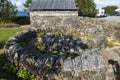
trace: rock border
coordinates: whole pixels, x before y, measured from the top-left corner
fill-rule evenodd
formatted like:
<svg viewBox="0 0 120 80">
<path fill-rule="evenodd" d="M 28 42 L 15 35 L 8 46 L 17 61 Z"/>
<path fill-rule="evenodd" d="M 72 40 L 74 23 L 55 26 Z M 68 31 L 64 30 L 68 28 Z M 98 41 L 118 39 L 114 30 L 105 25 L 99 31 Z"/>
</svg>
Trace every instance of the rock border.
<svg viewBox="0 0 120 80">
<path fill-rule="evenodd" d="M 107 61 L 106 58 L 107 54 L 106 56 L 103 56 L 105 51 L 104 50 L 100 52 L 96 50 L 88 50 L 84 51 L 82 55 L 78 56 L 73 59 L 69 57 L 67 58 L 55 55 L 49 54 L 43 54 L 37 51 L 33 51 L 29 49 L 27 49 L 21 46 L 18 42 L 20 41 L 24 41 L 27 39 L 37 38 L 36 37 L 37 32 L 44 31 L 50 31 L 53 29 L 49 29 L 49 28 L 45 30 L 43 28 L 43 30 L 39 28 L 40 29 L 29 29 L 20 33 L 19 33 L 12 37 L 6 42 L 5 49 L 5 53 L 8 57 L 8 58 L 13 64 L 17 66 L 17 68 L 24 68 L 35 74 L 38 78 L 38 79 L 43 80 L 54 80 L 52 79 L 59 80 L 80 80 L 80 79 L 84 80 L 88 79 L 93 80 L 105 80 L 109 79 L 113 80 L 114 72 L 111 70 L 114 70 L 110 67 L 109 66 Z M 109 60 L 112 59 L 111 60 L 113 59 L 113 61 L 116 60 L 119 62 L 120 62 L 120 52 L 113 50 L 111 51 L 113 52 L 108 52 L 112 55 L 114 55 L 113 58 L 109 58 Z"/>
</svg>

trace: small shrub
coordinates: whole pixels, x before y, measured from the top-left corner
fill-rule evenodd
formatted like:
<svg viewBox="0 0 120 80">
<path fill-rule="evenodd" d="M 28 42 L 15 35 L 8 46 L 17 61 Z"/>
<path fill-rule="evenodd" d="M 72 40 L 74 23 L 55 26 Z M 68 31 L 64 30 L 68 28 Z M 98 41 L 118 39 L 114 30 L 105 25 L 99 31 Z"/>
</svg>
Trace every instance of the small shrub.
<svg viewBox="0 0 120 80">
<path fill-rule="evenodd" d="M 66 35 L 72 35 L 74 33 L 70 30 L 69 29 L 66 33 Z"/>
<path fill-rule="evenodd" d="M 36 41 L 35 46 L 39 51 L 44 52 L 45 50 L 45 48 L 41 45 L 39 44 L 41 43 L 37 42 Z"/>
<path fill-rule="evenodd" d="M 12 74 L 16 74 L 17 72 L 17 71 L 16 67 L 9 63 L 5 63 L 3 67 L 4 70 L 8 73 Z"/>
<path fill-rule="evenodd" d="M 0 80 L 6 80 L 8 79 L 2 78 L 0 78 Z"/>
<path fill-rule="evenodd" d="M 21 25 L 25 25 L 30 24 L 30 17 L 28 16 L 12 16 L 14 17 L 1 18 L 0 19 L 0 24 L 7 24 L 5 23 L 9 24 L 7 23 L 13 23 Z"/>
<path fill-rule="evenodd" d="M 19 78 L 21 78 L 23 80 L 37 80 L 36 76 L 28 71 L 23 69 L 21 69 L 17 70 L 16 67 L 11 64 L 6 62 L 3 67 L 3 68 L 5 71 L 6 72 L 10 74 L 15 75 Z M 1 80 L 1 79 L 0 78 L 0 80 Z"/>
<path fill-rule="evenodd" d="M 60 35 L 58 34 L 63 34 L 63 32 L 61 31 L 57 31 L 52 34 Z"/>
<path fill-rule="evenodd" d="M 18 73 L 17 71 L 18 78 L 22 78 L 24 80 L 37 80 L 37 79 L 34 74 L 33 74 L 28 71 L 23 69 L 19 69 Z"/>
<path fill-rule="evenodd" d="M 43 32 L 39 32 L 37 35 L 37 37 L 41 38 L 42 37 L 46 34 Z"/>
<path fill-rule="evenodd" d="M 76 37 L 81 38 L 81 34 L 80 33 L 76 35 L 78 36 Z"/>
<path fill-rule="evenodd" d="M 52 53 L 50 54 L 57 55 L 57 52 L 53 51 L 50 52 Z"/>
<path fill-rule="evenodd" d="M 77 55 L 72 53 L 64 52 L 60 55 L 67 57 L 75 58 Z"/>
<path fill-rule="evenodd" d="M 93 35 L 87 35 L 86 38 L 88 40 L 92 40 L 94 38 Z"/>
<path fill-rule="evenodd" d="M 114 41 L 110 40 L 108 40 L 107 43 L 107 47 L 111 47 L 109 48 L 114 47 Z"/>
</svg>

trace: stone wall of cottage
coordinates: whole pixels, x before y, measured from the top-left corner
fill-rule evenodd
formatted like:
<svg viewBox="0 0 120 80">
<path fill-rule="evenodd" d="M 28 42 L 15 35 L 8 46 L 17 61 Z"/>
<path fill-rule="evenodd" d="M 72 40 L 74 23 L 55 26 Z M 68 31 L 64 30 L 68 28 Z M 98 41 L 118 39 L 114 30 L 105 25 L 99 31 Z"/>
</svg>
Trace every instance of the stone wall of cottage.
<svg viewBox="0 0 120 80">
<path fill-rule="evenodd" d="M 78 11 L 32 11 L 30 12 L 31 26 L 34 27 L 40 27 L 44 26 L 42 27 L 49 26 L 66 26 L 70 24 L 66 23 L 65 19 L 71 17 L 76 17 L 74 16 L 78 17 Z"/>
</svg>

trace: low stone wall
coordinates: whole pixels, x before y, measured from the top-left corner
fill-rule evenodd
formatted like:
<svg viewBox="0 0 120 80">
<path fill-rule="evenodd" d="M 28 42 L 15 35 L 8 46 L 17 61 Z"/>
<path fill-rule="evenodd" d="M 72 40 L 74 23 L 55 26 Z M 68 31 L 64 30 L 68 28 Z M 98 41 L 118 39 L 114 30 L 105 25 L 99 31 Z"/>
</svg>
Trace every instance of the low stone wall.
<svg viewBox="0 0 120 80">
<path fill-rule="evenodd" d="M 7 55 L 9 60 L 19 68 L 21 67 L 26 69 L 30 71 L 36 75 L 40 80 L 119 80 L 120 66 L 119 67 L 120 61 L 120 49 L 109 50 L 101 49 L 88 49 L 84 51 L 81 52 L 82 54 L 72 59 L 71 57 L 67 57 L 49 54 L 43 54 L 30 48 L 26 48 L 20 45 L 20 42 L 23 42 L 27 40 L 31 40 L 36 38 L 36 33 L 39 32 L 44 31 L 48 32 L 53 31 L 59 29 L 57 28 L 53 30 L 49 28 L 44 30 L 45 29 L 38 28 L 40 29 L 30 29 L 28 30 L 15 35 L 16 36 L 11 37 L 6 43 L 5 50 L 6 55 Z M 61 28 L 62 27 L 58 28 L 61 29 Z"/>
<path fill-rule="evenodd" d="M 85 35 L 92 34 L 92 35 L 101 33 L 106 34 L 106 35 L 116 39 L 120 39 L 120 33 L 119 35 L 120 29 L 120 23 L 116 23 L 111 21 L 101 20 L 100 20 L 96 18 L 79 17 L 78 18 L 77 13 L 78 12 L 74 12 L 73 10 L 73 14 L 75 14 L 77 15 L 72 16 L 70 16 L 70 14 L 67 16 L 63 15 L 65 16 L 53 15 L 55 16 L 50 16 L 48 14 L 50 14 L 48 11 L 47 14 L 46 13 L 47 12 L 34 11 L 36 12 L 32 12 L 30 13 L 31 21 L 31 26 L 35 28 L 39 28 L 44 29 L 48 28 L 52 29 L 57 28 L 61 30 L 62 30 L 63 27 L 65 31 L 66 30 L 74 30 L 74 32 L 80 32 L 80 33 Z M 48 16 L 41 16 L 43 15 L 48 15 Z M 58 13 L 62 14 L 59 12 L 58 12 Z M 71 13 L 72 15 L 72 12 L 70 12 Z"/>
</svg>

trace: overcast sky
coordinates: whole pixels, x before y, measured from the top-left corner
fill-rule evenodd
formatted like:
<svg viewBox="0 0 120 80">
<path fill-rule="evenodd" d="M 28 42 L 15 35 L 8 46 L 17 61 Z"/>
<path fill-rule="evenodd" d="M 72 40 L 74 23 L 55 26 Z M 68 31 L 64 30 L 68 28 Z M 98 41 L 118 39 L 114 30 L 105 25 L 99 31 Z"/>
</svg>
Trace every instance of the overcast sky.
<svg viewBox="0 0 120 80">
<path fill-rule="evenodd" d="M 97 8 L 101 8 L 106 6 L 109 5 L 117 5 L 120 9 L 120 0 L 94 0 L 97 6 Z M 8 0 L 13 2 L 12 3 L 17 5 L 19 11 L 22 11 L 24 7 L 23 8 L 23 3 L 27 0 Z"/>
<path fill-rule="evenodd" d="M 120 0 L 94 0 L 97 6 L 97 8 L 101 8 L 109 5 L 115 5 L 119 7 L 120 9 Z"/>
</svg>

